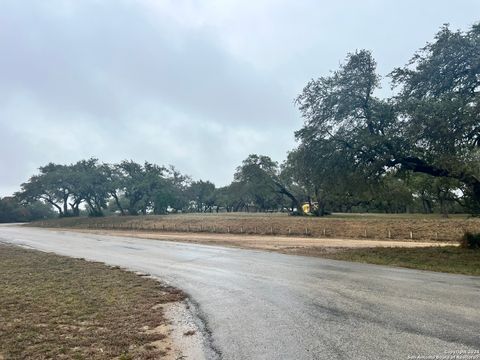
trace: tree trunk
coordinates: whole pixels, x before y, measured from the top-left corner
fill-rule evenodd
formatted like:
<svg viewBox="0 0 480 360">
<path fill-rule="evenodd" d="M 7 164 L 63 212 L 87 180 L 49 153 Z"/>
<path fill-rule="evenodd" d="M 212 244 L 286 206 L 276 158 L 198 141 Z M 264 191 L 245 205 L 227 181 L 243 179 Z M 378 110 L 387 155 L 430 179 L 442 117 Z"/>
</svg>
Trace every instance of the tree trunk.
<svg viewBox="0 0 480 360">
<path fill-rule="evenodd" d="M 430 201 L 428 199 L 422 198 L 422 203 L 424 211 L 424 213 L 428 214 L 432 213 L 432 207 Z"/>
<path fill-rule="evenodd" d="M 56 208 L 59 214 L 59 217 L 61 217 L 63 216 L 63 212 L 61 207 L 53 201 L 51 199 L 44 197 L 41 198 L 43 199 Z"/>
<path fill-rule="evenodd" d="M 67 216 L 68 214 L 68 194 L 65 194 L 63 198 L 63 212 L 64 216 Z"/>
<path fill-rule="evenodd" d="M 320 216 L 321 217 L 325 215 L 325 203 L 320 195 L 320 191 L 316 186 L 315 188 L 315 197 L 317 204 L 317 208 L 314 213 L 315 213 L 316 216 Z"/>
<path fill-rule="evenodd" d="M 70 203 L 70 206 L 72 211 L 72 215 L 76 217 L 78 217 L 80 214 L 79 205 L 80 205 L 82 201 L 81 199 L 77 199 L 72 203 Z"/>
<path fill-rule="evenodd" d="M 480 181 L 478 181 L 472 185 L 472 191 L 474 203 L 472 205 L 472 209 L 476 214 L 480 214 Z"/>
<path fill-rule="evenodd" d="M 289 191 L 287 190 L 285 186 L 278 181 L 275 181 L 274 179 L 274 184 L 277 186 L 278 190 L 278 192 L 287 196 L 292 202 L 297 209 L 297 211 L 300 215 L 304 215 L 303 208 L 302 208 L 300 203 L 296 197 Z"/>
<path fill-rule="evenodd" d="M 117 192 L 112 192 L 111 194 L 114 199 L 116 204 L 120 211 L 122 216 L 125 215 L 125 212 L 123 208 L 120 203 L 118 196 L 116 193 Z"/>
</svg>

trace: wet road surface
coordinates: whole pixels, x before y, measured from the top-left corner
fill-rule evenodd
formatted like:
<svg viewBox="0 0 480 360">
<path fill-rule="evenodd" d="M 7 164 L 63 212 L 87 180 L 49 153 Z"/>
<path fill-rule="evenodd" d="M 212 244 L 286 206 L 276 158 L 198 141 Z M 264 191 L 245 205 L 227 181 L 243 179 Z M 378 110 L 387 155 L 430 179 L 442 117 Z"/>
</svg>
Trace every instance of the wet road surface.
<svg viewBox="0 0 480 360">
<path fill-rule="evenodd" d="M 416 356 L 445 356 L 455 351 L 480 351 L 480 277 L 454 275 L 370 265 L 249 250 L 211 246 L 40 229 L 8 225 L 0 227 L 0 241 L 11 243 L 60 254 L 105 262 L 154 275 L 187 292 L 198 305 L 200 316 L 211 333 L 212 346 L 222 359 L 407 359 Z"/>
</svg>

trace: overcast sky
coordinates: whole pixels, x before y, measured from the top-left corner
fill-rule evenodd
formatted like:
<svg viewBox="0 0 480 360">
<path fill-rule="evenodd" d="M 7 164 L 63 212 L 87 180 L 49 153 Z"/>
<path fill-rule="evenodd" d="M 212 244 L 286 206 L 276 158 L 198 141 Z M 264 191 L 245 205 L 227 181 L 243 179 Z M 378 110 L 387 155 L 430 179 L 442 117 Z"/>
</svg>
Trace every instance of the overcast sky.
<svg viewBox="0 0 480 360">
<path fill-rule="evenodd" d="M 480 19 L 480 0 L 355 1 L 271 0 L 173 0 L 169 1 L 139 0 L 0 0 L 0 196 L 11 194 L 41 166 L 49 162 L 71 163 L 83 158 L 95 157 L 105 162 L 116 162 L 127 159 L 173 165 L 196 179 L 209 179 L 219 186 L 231 182 L 235 167 L 251 153 L 265 154 L 280 162 L 295 145 L 293 133 L 303 123 L 292 101 L 309 79 L 323 75 L 336 68 L 348 52 L 363 48 L 372 50 L 382 76 L 407 62 L 415 50 L 430 40 L 441 25 L 448 22 L 454 28 L 466 29 Z"/>
</svg>

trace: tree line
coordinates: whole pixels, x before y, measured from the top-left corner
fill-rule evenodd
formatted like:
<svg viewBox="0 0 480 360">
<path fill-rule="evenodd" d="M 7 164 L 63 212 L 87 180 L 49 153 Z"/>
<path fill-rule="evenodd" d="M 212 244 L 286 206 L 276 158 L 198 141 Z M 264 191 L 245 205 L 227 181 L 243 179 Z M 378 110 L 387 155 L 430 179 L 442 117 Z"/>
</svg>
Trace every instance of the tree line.
<svg viewBox="0 0 480 360">
<path fill-rule="evenodd" d="M 274 189 L 279 165 L 266 156 L 251 155 L 237 168 L 234 181 L 229 186 L 218 188 L 211 182 L 202 180 L 194 181 L 188 176 L 183 174 L 172 166 L 161 166 L 147 162 L 140 164 L 128 159 L 116 164 L 101 163 L 96 159 L 81 160 L 74 164 L 64 165 L 50 163 L 39 168 L 39 174 L 33 176 L 26 182 L 21 185 L 21 190 L 15 194 L 15 198 L 26 204 L 39 202 L 51 205 L 60 217 L 71 216 L 79 216 L 83 210 L 90 216 L 103 216 L 105 212 L 126 215 L 166 214 L 171 212 L 270 211 L 286 209 L 287 203 L 281 194 Z"/>
<path fill-rule="evenodd" d="M 395 94 L 387 99 L 378 96 L 381 78 L 376 69 L 376 63 L 370 51 L 358 50 L 349 54 L 337 70 L 308 83 L 295 101 L 304 121 L 303 125 L 295 134 L 298 144 L 281 164 L 264 155 L 251 155 L 236 169 L 233 182 L 228 186 L 217 188 L 209 181 L 195 181 L 171 166 L 167 167 L 149 163 L 140 164 L 126 160 L 116 164 L 104 164 L 95 159 L 82 160 L 72 165 L 48 164 L 40 168 L 39 174 L 32 176 L 14 196 L 20 203 L 29 204 L 39 201 L 54 208 L 60 216 L 78 216 L 83 210 L 92 216 L 101 216 L 108 212 L 134 215 L 151 213 L 225 211 L 286 211 L 303 214 L 303 204 L 308 203 L 311 214 L 324 215 L 332 211 L 419 212 L 461 212 L 480 213 L 480 25 L 476 24 L 466 31 L 453 31 L 446 25 L 442 27 L 433 40 L 416 52 L 405 66 L 395 69 L 387 76 Z"/>
</svg>

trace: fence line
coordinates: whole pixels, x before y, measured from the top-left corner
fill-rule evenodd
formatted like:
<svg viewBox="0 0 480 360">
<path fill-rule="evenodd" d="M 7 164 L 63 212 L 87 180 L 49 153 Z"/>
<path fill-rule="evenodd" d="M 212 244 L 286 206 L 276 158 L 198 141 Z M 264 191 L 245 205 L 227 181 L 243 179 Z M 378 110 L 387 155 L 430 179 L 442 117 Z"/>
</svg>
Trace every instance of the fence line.
<svg viewBox="0 0 480 360">
<path fill-rule="evenodd" d="M 85 227 L 90 229 L 143 231 L 166 232 L 195 232 L 237 234 L 276 235 L 283 236 L 315 237 L 361 239 L 381 239 L 418 241 L 422 240 L 433 241 L 457 241 L 468 229 L 463 226 L 455 226 L 448 228 L 433 229 L 411 226 L 402 227 L 398 226 L 380 228 L 376 226 L 359 226 L 355 224 L 342 227 L 341 223 L 336 226 L 307 226 L 300 224 L 293 225 L 288 223 L 283 226 L 277 224 L 251 225 L 242 224 L 236 225 L 220 225 L 208 223 L 192 224 L 185 223 L 181 224 L 165 222 L 150 223 L 132 222 L 123 222 L 109 223 L 98 221 L 81 224 L 74 224 L 73 227 L 78 228 Z M 38 224 L 44 227 L 62 227 L 62 223 L 51 223 L 43 221 Z M 470 231 L 475 231 L 475 226 L 470 226 Z"/>
</svg>

